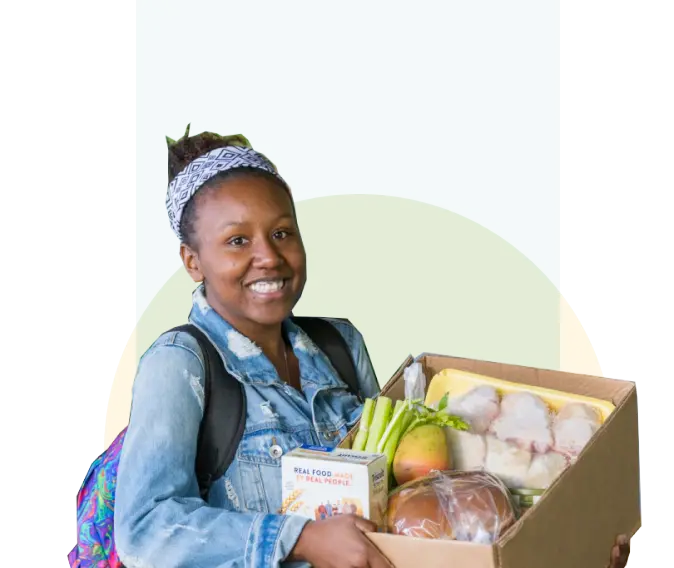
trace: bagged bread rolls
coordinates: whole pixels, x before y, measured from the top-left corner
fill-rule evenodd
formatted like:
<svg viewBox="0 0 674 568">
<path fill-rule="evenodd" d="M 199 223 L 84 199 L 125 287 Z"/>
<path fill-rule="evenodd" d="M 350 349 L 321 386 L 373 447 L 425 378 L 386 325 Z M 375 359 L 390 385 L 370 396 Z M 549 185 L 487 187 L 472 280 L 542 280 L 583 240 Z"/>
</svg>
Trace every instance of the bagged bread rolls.
<svg viewBox="0 0 674 568">
<path fill-rule="evenodd" d="M 508 490 L 498 478 L 491 474 L 483 471 L 463 472 L 462 471 L 436 472 L 404 484 L 392 492 L 389 498 L 387 516 L 387 532 L 399 535 L 433 539 L 446 539 L 487 544 L 495 542 L 516 520 L 516 513 Z"/>
</svg>

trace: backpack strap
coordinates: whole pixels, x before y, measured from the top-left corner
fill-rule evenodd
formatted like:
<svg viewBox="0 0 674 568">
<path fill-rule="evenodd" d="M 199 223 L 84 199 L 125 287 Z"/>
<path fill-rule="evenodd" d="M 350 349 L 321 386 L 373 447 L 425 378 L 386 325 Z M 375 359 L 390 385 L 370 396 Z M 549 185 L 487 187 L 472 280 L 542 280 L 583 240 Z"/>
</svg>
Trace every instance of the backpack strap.
<svg viewBox="0 0 674 568">
<path fill-rule="evenodd" d="M 194 325 L 188 324 L 174 328 L 170 331 L 180 331 L 188 333 L 196 339 L 203 354 L 205 371 L 204 410 L 198 436 L 195 469 L 202 499 L 206 499 L 213 481 L 221 477 L 226 471 L 233 460 L 244 432 L 246 415 L 246 397 L 243 385 L 226 371 L 221 357 L 208 337 Z"/>
<path fill-rule="evenodd" d="M 232 463 L 245 429 L 247 403 L 244 386 L 226 371 L 221 357 L 210 339 L 193 324 L 184 324 L 169 331 L 190 333 L 196 340 L 203 355 L 205 375 L 204 384 L 204 410 L 197 441 L 197 453 L 195 467 L 201 498 L 206 501 L 212 482 L 222 477 Z M 316 317 L 293 317 L 292 321 L 301 328 L 328 358 L 340 377 L 352 392 L 362 401 L 356 370 L 348 345 L 341 334 L 329 321 Z"/>
<path fill-rule="evenodd" d="M 347 385 L 350 390 L 362 401 L 362 395 L 359 385 L 356 368 L 348 346 L 342 335 L 330 322 L 318 317 L 308 317 L 292 316 L 291 320 L 302 329 L 328 358 L 340 377 Z M 341 319 L 345 322 L 350 323 L 345 319 Z"/>
</svg>

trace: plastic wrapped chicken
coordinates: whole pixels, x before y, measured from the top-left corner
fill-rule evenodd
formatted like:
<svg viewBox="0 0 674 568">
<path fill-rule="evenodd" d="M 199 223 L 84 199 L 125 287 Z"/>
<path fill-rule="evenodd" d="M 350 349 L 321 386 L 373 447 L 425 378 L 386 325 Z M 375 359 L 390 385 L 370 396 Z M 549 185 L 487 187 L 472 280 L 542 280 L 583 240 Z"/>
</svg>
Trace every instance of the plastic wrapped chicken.
<svg viewBox="0 0 674 568">
<path fill-rule="evenodd" d="M 601 417 L 597 409 L 581 403 L 570 403 L 562 407 L 554 419 L 553 428 L 555 450 L 563 454 L 573 457 L 577 456 L 601 426 Z"/>
<path fill-rule="evenodd" d="M 527 392 L 515 392 L 504 395 L 501 399 L 496 389 L 491 386 L 485 385 L 476 387 L 457 397 L 447 400 L 446 411 L 462 418 L 470 425 L 470 431 L 450 429 L 446 431 L 455 469 L 463 471 L 484 470 L 498 476 L 510 489 L 547 489 L 581 451 L 601 425 L 601 416 L 595 408 L 581 403 L 568 403 L 555 415 L 541 397 Z"/>
<path fill-rule="evenodd" d="M 467 431 L 463 431 L 452 428 L 445 429 L 452 455 L 452 462 L 455 469 L 462 471 L 470 471 L 482 469 L 484 467 L 487 449 L 485 436 Z"/>
<path fill-rule="evenodd" d="M 454 429 L 446 429 L 450 448 L 451 448 L 454 467 L 458 470 L 467 471 L 483 469 L 487 451 L 485 434 L 494 418 L 500 413 L 500 404 L 498 392 L 492 386 L 479 386 L 458 397 L 448 400 L 445 410 L 450 414 L 460 417 L 469 425 L 470 431 L 461 431 Z"/>
<path fill-rule="evenodd" d="M 510 442 L 504 442 L 492 435 L 486 435 L 486 446 L 487 450 L 484 469 L 498 476 L 510 489 L 547 489 L 568 465 L 567 459 L 562 455 L 554 451 L 549 451 L 541 454 L 525 450 Z"/>
<path fill-rule="evenodd" d="M 551 426 L 551 413 L 545 402 L 538 396 L 525 392 L 516 392 L 504 396 L 501 402 L 501 413 L 493 422 L 490 428 L 499 440 L 512 443 L 527 451 L 534 451 L 538 453 L 545 453 L 553 447 L 553 438 Z"/>
<path fill-rule="evenodd" d="M 567 459 L 562 455 L 554 451 L 550 451 L 544 454 L 533 454 L 531 463 L 523 484 L 523 488 L 547 489 L 564 470 L 568 465 Z"/>
<path fill-rule="evenodd" d="M 532 460 L 532 452 L 522 448 L 512 443 L 503 441 L 492 435 L 486 435 L 486 447 L 485 470 L 499 477 L 508 488 L 526 488 L 526 479 L 528 475 Z"/>
<path fill-rule="evenodd" d="M 492 422 L 498 415 L 500 411 L 499 395 L 495 388 L 486 385 L 474 388 L 463 395 L 449 400 L 447 404 L 446 411 L 450 414 L 460 417 L 470 425 L 471 432 L 475 434 L 482 434 L 486 432 Z"/>
</svg>

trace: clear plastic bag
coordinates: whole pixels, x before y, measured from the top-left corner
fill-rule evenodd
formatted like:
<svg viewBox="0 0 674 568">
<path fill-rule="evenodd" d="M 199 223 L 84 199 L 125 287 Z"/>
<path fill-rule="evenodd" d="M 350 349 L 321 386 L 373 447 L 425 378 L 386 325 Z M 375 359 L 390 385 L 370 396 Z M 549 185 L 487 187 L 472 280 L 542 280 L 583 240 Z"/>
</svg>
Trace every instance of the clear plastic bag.
<svg viewBox="0 0 674 568">
<path fill-rule="evenodd" d="M 516 521 L 518 512 L 509 491 L 499 479 L 490 473 L 482 471 L 461 472 L 457 471 L 435 472 L 396 488 L 389 497 L 387 516 L 387 530 L 392 534 L 431 539 L 445 539 L 485 544 L 494 543 Z"/>
<path fill-rule="evenodd" d="M 406 367 L 403 372 L 405 391 L 405 399 L 409 401 L 423 401 L 425 397 L 426 387 L 426 380 L 421 363 L 415 362 Z"/>
</svg>

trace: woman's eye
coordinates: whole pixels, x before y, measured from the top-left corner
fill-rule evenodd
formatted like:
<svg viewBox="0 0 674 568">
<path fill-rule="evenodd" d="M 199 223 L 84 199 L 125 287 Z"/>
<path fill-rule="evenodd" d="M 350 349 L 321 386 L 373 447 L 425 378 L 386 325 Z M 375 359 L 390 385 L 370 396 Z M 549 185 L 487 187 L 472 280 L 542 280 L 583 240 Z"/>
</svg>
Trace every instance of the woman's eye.
<svg viewBox="0 0 674 568">
<path fill-rule="evenodd" d="M 228 244 L 237 247 L 243 246 L 245 243 L 245 238 L 241 237 L 234 237 L 228 241 Z"/>
<path fill-rule="evenodd" d="M 287 231 L 281 230 L 280 231 L 276 231 L 274 234 L 274 238 L 279 239 L 283 239 L 287 238 L 289 234 Z"/>
</svg>

